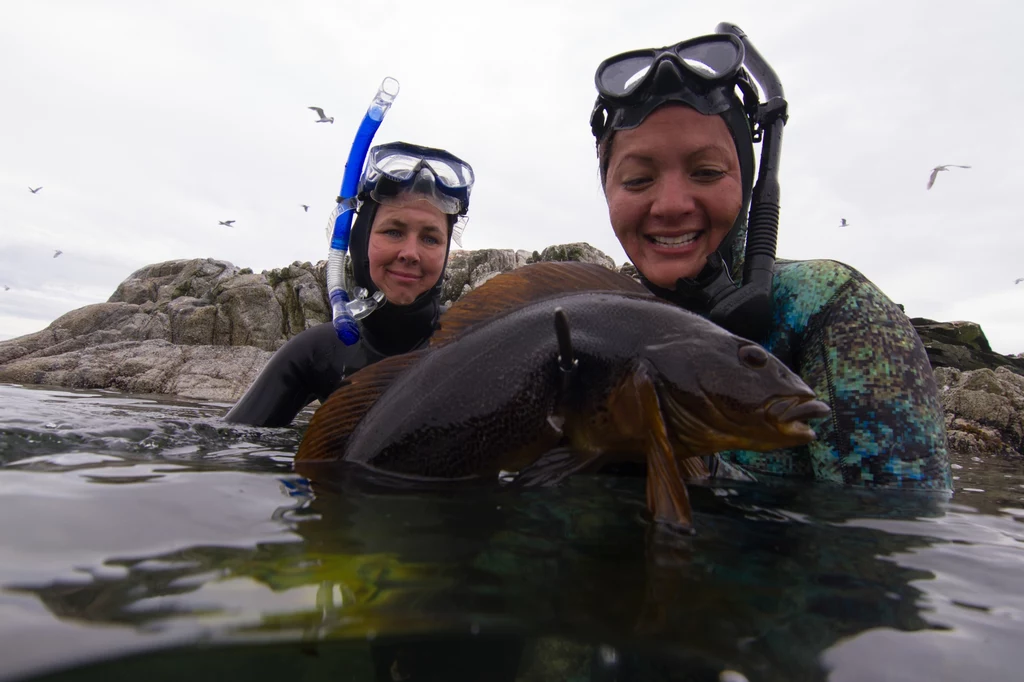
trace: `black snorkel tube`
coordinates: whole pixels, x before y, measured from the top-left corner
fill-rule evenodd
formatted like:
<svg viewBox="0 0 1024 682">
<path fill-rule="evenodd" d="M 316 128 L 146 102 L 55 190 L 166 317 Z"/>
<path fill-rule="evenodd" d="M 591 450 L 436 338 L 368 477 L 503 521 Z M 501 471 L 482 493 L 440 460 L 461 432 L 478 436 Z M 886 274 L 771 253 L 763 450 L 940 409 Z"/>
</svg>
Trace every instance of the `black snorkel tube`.
<svg viewBox="0 0 1024 682">
<path fill-rule="evenodd" d="M 716 277 L 704 290 L 710 298 L 709 319 L 739 336 L 755 340 L 764 340 L 770 331 L 773 313 L 773 295 L 772 291 L 780 210 L 780 186 L 778 178 L 783 128 L 788 119 L 787 106 L 780 80 L 774 71 L 752 45 L 743 31 L 734 24 L 723 22 L 716 27 L 715 33 L 731 33 L 742 41 L 745 52 L 744 67 L 762 89 L 766 101 L 758 105 L 752 128 L 753 141 L 762 143 L 757 180 L 754 187 L 748 221 L 742 284 L 739 288 L 721 281 L 722 277 Z M 728 279 L 727 269 L 721 275 Z"/>
</svg>

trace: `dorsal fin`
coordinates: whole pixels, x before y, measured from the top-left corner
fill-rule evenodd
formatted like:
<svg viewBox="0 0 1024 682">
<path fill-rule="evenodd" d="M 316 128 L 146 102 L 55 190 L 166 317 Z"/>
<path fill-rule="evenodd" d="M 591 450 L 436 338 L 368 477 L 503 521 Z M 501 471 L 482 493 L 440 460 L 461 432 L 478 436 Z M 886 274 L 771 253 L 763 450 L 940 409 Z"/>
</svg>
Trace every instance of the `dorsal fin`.
<svg viewBox="0 0 1024 682">
<path fill-rule="evenodd" d="M 561 294 L 589 291 L 613 291 L 650 295 L 645 287 L 630 277 L 596 264 L 575 262 L 544 262 L 527 265 L 494 277 L 460 299 L 440 317 L 440 328 L 431 339 L 431 348 L 447 343 L 473 325 L 499 316 L 529 304 Z"/>
<path fill-rule="evenodd" d="M 406 354 L 389 357 L 354 373 L 316 410 L 302 439 L 295 460 L 306 461 L 340 460 L 344 455 L 349 437 L 363 417 L 395 380 L 410 367 L 416 364 L 428 350 L 424 349 Z"/>
</svg>

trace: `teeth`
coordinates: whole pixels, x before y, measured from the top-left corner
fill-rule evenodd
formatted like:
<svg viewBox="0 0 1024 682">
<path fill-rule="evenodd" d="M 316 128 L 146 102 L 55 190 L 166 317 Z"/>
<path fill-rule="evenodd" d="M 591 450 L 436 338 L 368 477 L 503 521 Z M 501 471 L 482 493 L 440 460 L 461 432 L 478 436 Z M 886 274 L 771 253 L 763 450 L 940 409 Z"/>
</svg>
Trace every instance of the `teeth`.
<svg viewBox="0 0 1024 682">
<path fill-rule="evenodd" d="M 701 232 L 696 232 L 677 237 L 665 237 L 649 235 L 649 239 L 658 245 L 667 246 L 680 246 L 691 243 L 692 241 L 696 240 L 700 233 Z"/>
</svg>

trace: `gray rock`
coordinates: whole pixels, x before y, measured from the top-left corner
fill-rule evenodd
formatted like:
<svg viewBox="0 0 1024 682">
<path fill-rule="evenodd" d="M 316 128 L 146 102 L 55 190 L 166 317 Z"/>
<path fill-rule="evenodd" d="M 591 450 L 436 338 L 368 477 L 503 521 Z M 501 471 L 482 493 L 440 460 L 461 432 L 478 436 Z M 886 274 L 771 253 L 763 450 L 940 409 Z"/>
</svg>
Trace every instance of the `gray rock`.
<svg viewBox="0 0 1024 682">
<path fill-rule="evenodd" d="M 524 252 L 507 249 L 484 249 L 475 251 L 457 250 L 451 251 L 443 285 L 442 303 L 449 305 L 469 291 L 477 287 L 498 274 L 512 270 L 527 264 L 527 259 L 522 256 Z"/>
<path fill-rule="evenodd" d="M 911 318 L 912 323 L 921 338 L 933 368 L 948 367 L 963 371 L 1004 366 L 1016 373 L 1024 376 L 1024 360 L 1018 357 L 1003 355 L 993 352 L 985 335 L 980 326 L 974 322 L 960 321 L 942 323 L 924 318 Z"/>
<path fill-rule="evenodd" d="M 630 262 L 625 262 L 619 269 L 620 274 L 626 275 L 640 282 L 640 276 L 638 271 L 634 265 Z"/>
<path fill-rule="evenodd" d="M 213 259 L 167 261 L 141 268 L 119 285 L 107 303 L 86 306 L 63 315 L 42 331 L 0 343 L 0 381 L 175 394 L 207 399 L 233 400 L 240 396 L 273 351 L 302 330 L 330 319 L 325 290 L 325 264 L 298 263 L 259 274 Z M 144 372 L 138 369 L 147 363 L 152 371 Z"/>
<path fill-rule="evenodd" d="M 613 270 L 616 268 L 614 260 L 598 249 L 586 243 L 581 242 L 547 247 L 540 255 L 540 261 L 572 261 L 597 264 Z"/>
<path fill-rule="evenodd" d="M 946 413 L 946 426 L 950 450 L 963 453 L 1019 457 L 1024 456 L 1024 376 L 1019 375 L 1002 365 L 994 370 L 986 368 L 962 372 L 954 368 L 940 367 L 934 369 L 935 379 L 940 391 L 940 398 Z"/>
<path fill-rule="evenodd" d="M 88 348 L 29 358 L 0 366 L 0 381 L 27 384 L 56 385 L 73 388 L 108 388 L 130 393 L 156 393 L 227 402 L 236 400 L 254 380 L 273 353 L 250 346 L 236 347 L 201 345 L 178 345 L 162 339 L 141 341 L 115 341 Z"/>
</svg>

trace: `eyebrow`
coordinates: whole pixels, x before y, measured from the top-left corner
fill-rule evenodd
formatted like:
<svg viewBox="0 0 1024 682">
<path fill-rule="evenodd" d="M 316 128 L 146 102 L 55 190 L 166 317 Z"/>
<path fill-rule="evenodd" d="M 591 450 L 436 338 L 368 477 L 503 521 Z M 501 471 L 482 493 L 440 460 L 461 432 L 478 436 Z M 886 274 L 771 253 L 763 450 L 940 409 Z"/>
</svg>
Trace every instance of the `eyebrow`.
<svg viewBox="0 0 1024 682">
<path fill-rule="evenodd" d="M 721 154 L 729 157 L 729 150 L 721 144 L 717 143 L 710 143 L 701 146 L 693 150 L 686 155 L 686 159 L 692 159 L 710 153 Z M 621 158 L 620 163 L 630 160 L 637 161 L 643 163 L 654 163 L 654 157 L 650 154 L 639 152 L 628 152 Z"/>
<path fill-rule="evenodd" d="M 386 217 L 381 223 L 374 225 L 373 229 L 383 229 L 395 227 L 403 229 L 409 229 L 409 224 L 397 217 Z M 440 234 L 444 234 L 444 230 L 433 224 L 427 224 L 422 227 L 422 229 L 436 232 Z"/>
</svg>

